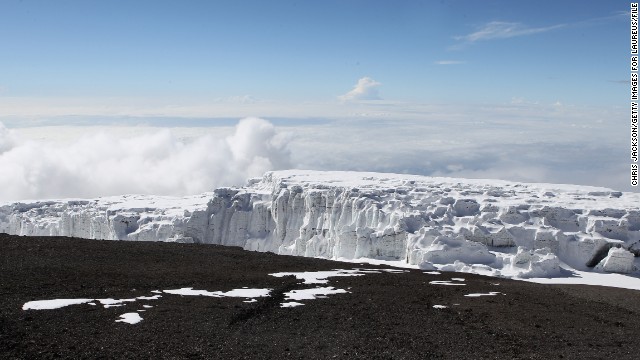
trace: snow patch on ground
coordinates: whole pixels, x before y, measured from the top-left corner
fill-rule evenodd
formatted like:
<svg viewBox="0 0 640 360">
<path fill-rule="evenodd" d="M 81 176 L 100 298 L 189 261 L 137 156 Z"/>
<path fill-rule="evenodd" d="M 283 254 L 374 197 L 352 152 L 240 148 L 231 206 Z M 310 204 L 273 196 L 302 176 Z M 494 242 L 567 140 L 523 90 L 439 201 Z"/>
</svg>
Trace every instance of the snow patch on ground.
<svg viewBox="0 0 640 360">
<path fill-rule="evenodd" d="M 72 305 L 76 305 L 80 304 L 89 303 L 95 299 L 54 299 L 52 300 L 43 300 L 31 301 L 24 304 L 22 308 L 24 310 L 46 310 L 57 309 Z"/>
<path fill-rule="evenodd" d="M 144 319 L 137 313 L 133 312 L 131 313 L 127 313 L 120 315 L 120 319 L 114 321 L 118 322 L 122 322 L 130 324 L 136 324 L 142 321 Z"/>
<path fill-rule="evenodd" d="M 289 272 L 273 273 L 268 275 L 277 277 L 294 276 L 299 279 L 303 280 L 303 284 L 323 284 L 327 283 L 329 277 L 338 277 L 361 276 L 368 274 L 393 273 L 402 273 L 408 271 L 400 269 L 363 269 L 359 268 L 350 270 L 338 269 L 331 271 L 301 272 Z M 285 293 L 286 300 L 309 300 L 319 298 L 323 298 L 328 295 L 344 293 L 348 293 L 348 291 L 331 287 L 318 287 L 318 288 L 295 290 Z M 293 307 L 303 305 L 302 303 L 287 301 L 281 304 L 281 307 Z"/>
<path fill-rule="evenodd" d="M 285 298 L 287 301 L 292 300 L 311 300 L 319 298 L 326 298 L 328 295 L 348 293 L 349 292 L 343 289 L 339 289 L 332 287 L 317 287 L 317 288 L 294 290 L 285 293 Z"/>
<path fill-rule="evenodd" d="M 137 298 L 127 299 L 117 299 L 108 298 L 104 299 L 95 299 L 99 302 L 106 308 L 123 306 L 125 302 L 134 302 L 138 299 Z"/>
<path fill-rule="evenodd" d="M 371 270 L 366 270 L 362 271 L 357 269 L 351 270 L 340 270 L 327 271 L 307 272 L 285 272 L 268 274 L 275 277 L 294 276 L 299 279 L 304 281 L 303 284 L 323 284 L 327 283 L 329 277 L 339 277 L 358 276 L 362 276 L 366 274 L 371 272 Z"/>
<path fill-rule="evenodd" d="M 458 282 L 446 281 L 430 281 L 429 284 L 436 285 L 456 286 L 465 286 L 466 284 Z"/>
<path fill-rule="evenodd" d="M 463 295 L 466 297 L 475 297 L 490 296 L 494 296 L 499 294 L 506 295 L 506 294 L 499 292 L 490 292 L 488 293 L 474 293 Z"/>
<path fill-rule="evenodd" d="M 331 271 L 301 272 L 285 272 L 268 274 L 275 277 L 293 276 L 304 281 L 303 284 L 323 284 L 327 283 L 329 277 L 339 277 L 362 276 L 366 274 L 383 273 L 383 272 L 394 273 L 401 273 L 407 271 L 400 269 L 353 269 L 351 270 L 338 269 Z"/>
<path fill-rule="evenodd" d="M 212 292 L 205 290 L 195 290 L 192 288 L 183 288 L 179 289 L 169 290 L 164 290 L 165 293 L 176 295 L 189 296 L 198 296 L 221 297 L 240 297 L 249 298 L 262 297 L 269 296 L 271 289 L 252 289 L 248 288 L 236 289 L 225 292 L 218 291 Z"/>
<path fill-rule="evenodd" d="M 283 302 L 281 305 L 282 308 L 295 307 L 305 305 L 302 303 L 291 301 L 288 302 Z"/>
</svg>

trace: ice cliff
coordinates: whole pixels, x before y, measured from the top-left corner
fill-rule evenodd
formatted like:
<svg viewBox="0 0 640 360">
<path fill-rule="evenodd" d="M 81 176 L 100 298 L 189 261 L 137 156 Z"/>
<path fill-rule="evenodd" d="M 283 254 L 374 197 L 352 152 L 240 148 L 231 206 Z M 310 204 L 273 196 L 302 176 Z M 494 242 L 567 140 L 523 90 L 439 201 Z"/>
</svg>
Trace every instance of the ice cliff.
<svg viewBox="0 0 640 360">
<path fill-rule="evenodd" d="M 358 172 L 324 172 L 292 170 L 270 172 L 240 188 L 220 188 L 211 193 L 181 198 L 134 195 L 81 200 L 32 201 L 0 205 L 0 232 L 22 235 L 61 235 L 96 239 L 193 242 L 239 246 L 249 250 L 268 251 L 282 254 L 339 259 L 369 258 L 401 261 L 427 269 L 453 270 L 523 278 L 562 276 L 563 268 L 593 271 L 631 273 L 638 272 L 637 258 L 640 254 L 640 194 L 616 192 L 609 189 L 569 185 L 519 183 L 494 180 L 476 180 Z"/>
</svg>

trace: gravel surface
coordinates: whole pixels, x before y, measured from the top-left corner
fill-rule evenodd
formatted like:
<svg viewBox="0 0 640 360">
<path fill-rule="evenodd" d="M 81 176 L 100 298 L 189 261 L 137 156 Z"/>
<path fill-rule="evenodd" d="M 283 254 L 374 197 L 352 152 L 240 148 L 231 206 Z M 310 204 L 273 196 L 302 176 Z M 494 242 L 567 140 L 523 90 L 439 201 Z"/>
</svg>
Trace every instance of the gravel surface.
<svg viewBox="0 0 640 360">
<path fill-rule="evenodd" d="M 174 358 L 233 359 L 243 358 L 358 359 L 530 359 L 566 358 L 575 359 L 604 358 L 636 359 L 640 357 L 637 342 L 640 337 L 640 291 L 600 287 L 544 285 L 458 273 L 426 274 L 418 270 L 395 273 L 382 272 L 350 277 L 333 277 L 325 284 L 306 284 L 294 277 L 273 277 L 270 273 L 382 267 L 244 251 L 238 248 L 209 245 L 88 240 L 57 237 L 22 237 L 0 234 L 0 358 L 82 358 L 99 359 L 130 358 L 143 359 Z M 162 293 L 160 299 L 129 302 L 121 306 L 105 308 L 101 303 L 73 305 L 53 310 L 22 310 L 28 301 L 56 299 L 123 299 L 155 295 L 154 290 L 186 288 L 212 291 L 227 291 L 244 287 L 272 289 L 270 295 L 249 303 L 246 298 L 230 297 L 185 296 Z M 329 286 L 349 291 L 313 300 L 299 300 L 303 306 L 287 308 L 280 307 L 288 291 Z M 117 322 L 122 314 L 136 312 L 144 319 L 136 324 Z M 465 294 L 497 292 L 494 296 L 469 297 Z M 464 285 L 453 286 L 429 283 L 433 281 L 447 281 Z"/>
</svg>

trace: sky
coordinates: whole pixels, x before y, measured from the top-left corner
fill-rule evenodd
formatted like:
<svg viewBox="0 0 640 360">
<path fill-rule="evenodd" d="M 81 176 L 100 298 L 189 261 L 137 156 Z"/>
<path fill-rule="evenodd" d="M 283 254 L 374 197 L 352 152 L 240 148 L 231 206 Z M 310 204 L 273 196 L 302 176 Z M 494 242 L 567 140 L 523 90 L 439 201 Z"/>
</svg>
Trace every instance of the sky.
<svg viewBox="0 0 640 360">
<path fill-rule="evenodd" d="M 221 99 L 240 101 L 251 99 L 285 102 L 330 102 L 345 94 L 363 78 L 370 78 L 369 87 L 379 89 L 379 97 L 394 101 L 500 103 L 517 99 L 553 103 L 620 105 L 628 89 L 618 83 L 627 79 L 628 1 L 591 2 L 573 1 L 373 1 L 369 0 L 315 1 L 79 1 L 5 0 L 0 5 L 0 39 L 4 47 L 0 63 L 0 83 L 3 97 L 87 99 L 137 98 L 162 102 L 181 101 L 206 102 Z"/>
<path fill-rule="evenodd" d="M 578 183 L 634 191 L 627 183 L 629 63 L 629 1 L 358 1 L 177 1 L 5 0 L 0 3 L 0 124 L 0 156 L 5 158 L 29 141 L 64 137 L 59 133 L 76 131 L 69 126 L 92 127 L 66 143 L 67 148 L 102 128 L 114 143 L 133 135 L 119 126 L 151 126 L 169 128 L 180 135 L 181 128 L 197 126 L 221 143 L 234 133 L 241 118 L 259 117 L 276 126 L 279 146 L 287 146 L 287 158 L 271 158 L 270 166 L 256 166 L 260 169 L 288 166 L 321 169 L 389 171 L 451 176 L 503 178 L 510 180 Z M 39 188 L 20 196 L 49 196 L 74 195 L 73 191 L 52 191 Z M 22 168 L 26 175 L 44 171 L 28 168 L 29 158 L 16 157 L 10 166 Z M 226 184 L 211 178 L 212 185 Z M 123 187 L 116 190 L 145 191 Z M 258 138 L 269 141 L 277 135 Z"/>
</svg>

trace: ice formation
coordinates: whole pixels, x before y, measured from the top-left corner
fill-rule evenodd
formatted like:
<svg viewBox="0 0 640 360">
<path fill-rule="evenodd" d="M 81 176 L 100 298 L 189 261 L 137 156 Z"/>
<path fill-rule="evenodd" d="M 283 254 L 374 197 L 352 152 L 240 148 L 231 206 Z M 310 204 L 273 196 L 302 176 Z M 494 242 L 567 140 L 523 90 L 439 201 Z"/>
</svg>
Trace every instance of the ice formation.
<svg viewBox="0 0 640 360">
<path fill-rule="evenodd" d="M 334 259 L 379 259 L 400 261 L 427 270 L 451 270 L 520 278 L 563 276 L 563 268 L 584 271 L 637 273 L 637 257 L 640 253 L 640 194 L 619 192 L 603 188 L 569 185 L 516 183 L 507 181 L 443 178 L 393 174 L 288 170 L 267 173 L 261 178 L 251 179 L 245 187 L 217 189 L 212 193 L 180 198 L 134 195 L 83 200 L 29 201 L 0 206 L 0 232 L 22 235 L 59 235 L 98 239 L 193 242 L 239 246 L 249 250 Z"/>
</svg>

